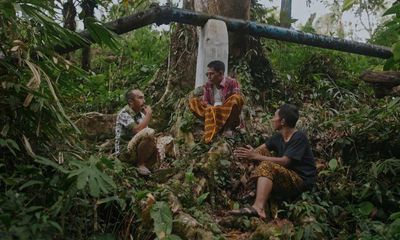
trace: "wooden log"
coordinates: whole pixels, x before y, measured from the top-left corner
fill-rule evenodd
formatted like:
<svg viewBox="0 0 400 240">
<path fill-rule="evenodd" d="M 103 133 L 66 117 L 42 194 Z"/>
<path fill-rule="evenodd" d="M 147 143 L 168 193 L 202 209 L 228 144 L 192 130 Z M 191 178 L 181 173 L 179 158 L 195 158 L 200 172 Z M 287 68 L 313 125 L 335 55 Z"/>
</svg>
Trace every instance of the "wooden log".
<svg viewBox="0 0 400 240">
<path fill-rule="evenodd" d="M 400 96 L 400 72 L 392 71 L 375 72 L 369 71 L 365 71 L 360 77 L 360 79 L 368 83 L 373 87 L 376 97 L 393 96 Z"/>
<path fill-rule="evenodd" d="M 374 83 L 385 86 L 392 87 L 399 85 L 400 85 L 400 72 L 393 71 L 375 72 L 369 71 L 365 71 L 360 77 L 360 79 L 366 82 L 370 83 Z"/>
</svg>

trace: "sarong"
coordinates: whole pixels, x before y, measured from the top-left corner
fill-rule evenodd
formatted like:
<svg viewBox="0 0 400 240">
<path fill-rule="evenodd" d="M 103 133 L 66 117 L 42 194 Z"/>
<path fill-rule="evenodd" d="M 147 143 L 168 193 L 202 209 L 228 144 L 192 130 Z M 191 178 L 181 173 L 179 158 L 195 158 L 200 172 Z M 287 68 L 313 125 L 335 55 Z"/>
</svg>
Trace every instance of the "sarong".
<svg viewBox="0 0 400 240">
<path fill-rule="evenodd" d="M 219 106 L 214 106 L 206 105 L 198 98 L 191 98 L 189 101 L 189 106 L 192 112 L 193 112 L 200 118 L 204 118 L 205 125 L 204 128 L 204 137 L 205 143 L 210 143 L 215 136 L 224 126 L 232 111 L 232 108 L 236 105 L 241 109 L 243 105 L 243 99 L 240 94 L 234 94 L 227 98 L 223 104 Z"/>
</svg>

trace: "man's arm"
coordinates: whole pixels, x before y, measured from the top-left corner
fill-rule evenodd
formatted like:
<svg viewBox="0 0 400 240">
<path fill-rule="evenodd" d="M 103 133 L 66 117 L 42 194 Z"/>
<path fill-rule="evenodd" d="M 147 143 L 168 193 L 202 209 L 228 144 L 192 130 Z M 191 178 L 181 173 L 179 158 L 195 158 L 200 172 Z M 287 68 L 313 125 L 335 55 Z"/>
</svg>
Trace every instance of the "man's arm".
<svg viewBox="0 0 400 240">
<path fill-rule="evenodd" d="M 286 156 L 280 157 L 276 157 L 264 156 L 255 151 L 251 146 L 247 145 L 246 147 L 240 147 L 234 150 L 234 156 L 240 158 L 238 159 L 243 159 L 261 161 L 268 161 L 284 166 L 288 166 L 290 162 L 290 158 Z M 263 144 L 267 150 L 268 150 L 267 145 Z"/>
<path fill-rule="evenodd" d="M 132 129 L 133 134 L 135 134 L 142 130 L 143 129 L 147 127 L 151 119 L 152 114 L 152 110 L 150 106 L 145 106 L 144 108 L 144 112 L 145 116 L 142 121 L 133 128 Z"/>
</svg>

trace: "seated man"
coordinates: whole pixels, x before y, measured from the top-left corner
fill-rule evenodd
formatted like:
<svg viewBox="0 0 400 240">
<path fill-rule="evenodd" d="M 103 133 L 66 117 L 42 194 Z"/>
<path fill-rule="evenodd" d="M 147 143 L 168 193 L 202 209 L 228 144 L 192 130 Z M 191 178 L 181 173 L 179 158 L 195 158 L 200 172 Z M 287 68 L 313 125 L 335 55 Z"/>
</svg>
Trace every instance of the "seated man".
<svg viewBox="0 0 400 240">
<path fill-rule="evenodd" d="M 292 198 L 297 196 L 302 192 L 306 190 L 310 190 L 314 185 L 316 177 L 316 165 L 307 136 L 302 132 L 295 129 L 296 123 L 299 117 L 298 109 L 293 105 L 285 104 L 276 111 L 272 121 L 274 129 L 280 131 L 255 150 L 250 146 L 236 148 L 233 155 L 241 159 L 260 161 L 261 163 L 252 175 L 253 179 L 257 177 L 257 185 L 256 198 L 252 207 L 229 211 L 231 214 L 240 215 L 249 215 L 258 216 L 261 218 L 266 218 L 266 214 L 264 210 L 264 206 L 272 193 L 285 198 Z M 273 157 L 260 153 L 262 151 L 267 154 L 269 150 L 274 151 L 277 156 Z"/>
<path fill-rule="evenodd" d="M 154 137 L 154 130 L 147 127 L 149 122 L 150 122 L 152 114 L 152 110 L 150 106 L 145 106 L 144 94 L 140 90 L 134 89 L 130 89 L 125 95 L 127 103 L 128 103 L 118 114 L 116 122 L 115 135 L 115 154 L 120 156 L 124 160 L 125 160 L 137 163 L 139 175 L 148 175 L 151 173 L 149 168 L 157 162 L 158 154 L 156 146 L 156 141 Z"/>
<path fill-rule="evenodd" d="M 239 116 L 243 105 L 243 100 L 240 94 L 240 88 L 238 82 L 234 79 L 228 77 L 224 77 L 225 67 L 224 63 L 220 61 L 212 61 L 207 65 L 208 69 L 206 75 L 208 80 L 204 86 L 203 85 L 204 90 L 202 99 L 196 98 L 190 99 L 189 106 L 196 116 L 205 120 L 205 142 L 209 144 L 217 132 L 224 131 L 225 135 L 229 136 L 232 135 L 232 130 L 240 124 Z"/>
</svg>

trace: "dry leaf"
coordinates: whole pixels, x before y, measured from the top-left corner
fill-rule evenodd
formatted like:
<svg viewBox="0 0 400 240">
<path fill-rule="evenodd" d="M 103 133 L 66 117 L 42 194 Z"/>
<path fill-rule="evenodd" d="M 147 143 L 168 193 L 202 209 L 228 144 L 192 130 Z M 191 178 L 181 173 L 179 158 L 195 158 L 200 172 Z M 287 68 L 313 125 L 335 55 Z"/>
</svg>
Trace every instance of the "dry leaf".
<svg viewBox="0 0 400 240">
<path fill-rule="evenodd" d="M 33 76 L 27 84 L 26 86 L 33 91 L 37 90 L 39 88 L 41 81 L 41 77 L 40 70 L 36 65 L 32 63 L 27 60 L 25 60 L 26 65 L 27 64 L 31 71 Z M 25 99 L 23 106 L 27 108 L 30 104 L 33 98 L 33 94 L 29 93 Z"/>
<path fill-rule="evenodd" d="M 12 47 L 10 51 L 15 52 L 21 47 L 17 45 L 17 46 Z"/>
<path fill-rule="evenodd" d="M 23 137 L 23 143 L 26 150 L 31 157 L 35 157 L 35 153 L 33 151 L 28 139 L 24 134 Z"/>
</svg>

